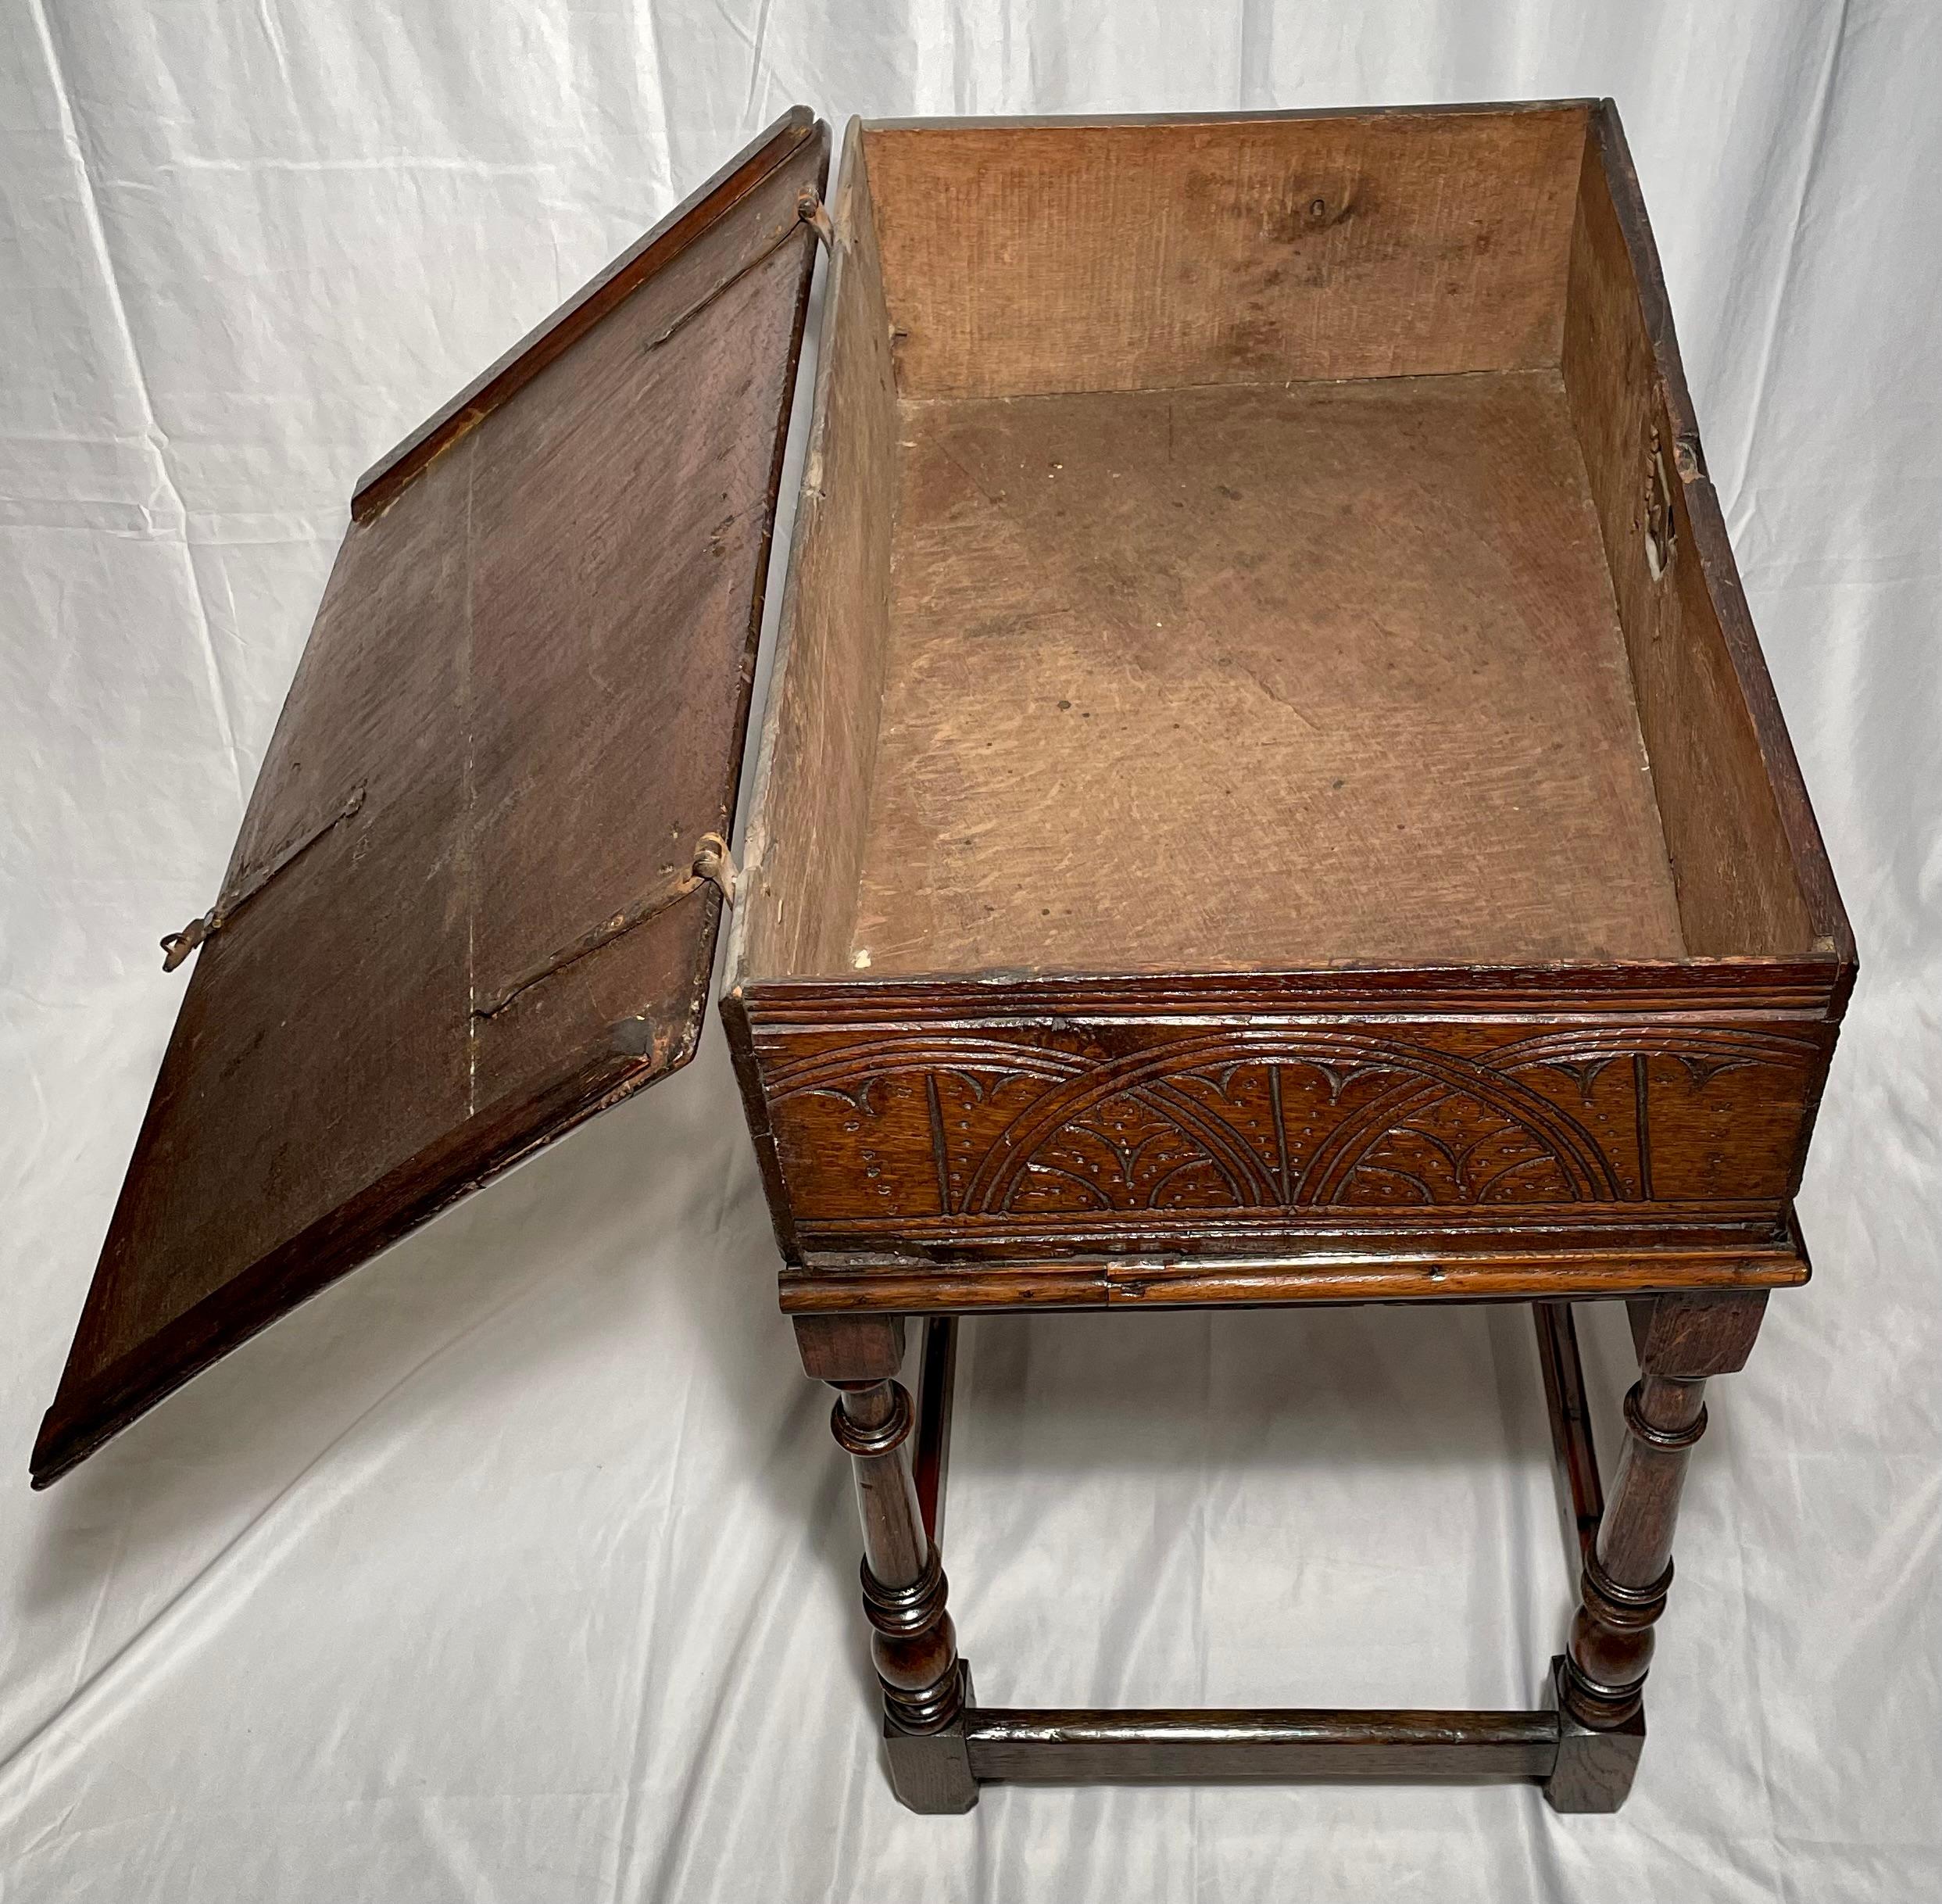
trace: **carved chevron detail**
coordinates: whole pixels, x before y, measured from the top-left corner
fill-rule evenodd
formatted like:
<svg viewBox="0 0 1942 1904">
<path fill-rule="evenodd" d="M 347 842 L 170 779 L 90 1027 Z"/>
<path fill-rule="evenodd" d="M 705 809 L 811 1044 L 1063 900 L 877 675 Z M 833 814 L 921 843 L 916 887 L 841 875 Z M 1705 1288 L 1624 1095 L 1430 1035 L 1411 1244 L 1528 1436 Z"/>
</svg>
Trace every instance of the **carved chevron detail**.
<svg viewBox="0 0 1942 1904">
<path fill-rule="evenodd" d="M 1623 1203 L 1753 1192 L 1718 1183 L 1745 1122 L 1798 1100 L 1821 1047 L 1814 1034 L 1715 1025 L 1651 1029 L 1571 1026 L 1522 1037 L 1503 1027 L 1465 1027 L 1419 1040 L 1314 1024 L 1168 1028 L 1107 1050 L 1083 1029 L 906 1033 L 806 1050 L 785 1039 L 770 1050 L 765 1082 L 785 1169 L 814 1177 L 804 1199 L 833 1218 L 1007 1219 L 1114 1213 Z"/>
</svg>

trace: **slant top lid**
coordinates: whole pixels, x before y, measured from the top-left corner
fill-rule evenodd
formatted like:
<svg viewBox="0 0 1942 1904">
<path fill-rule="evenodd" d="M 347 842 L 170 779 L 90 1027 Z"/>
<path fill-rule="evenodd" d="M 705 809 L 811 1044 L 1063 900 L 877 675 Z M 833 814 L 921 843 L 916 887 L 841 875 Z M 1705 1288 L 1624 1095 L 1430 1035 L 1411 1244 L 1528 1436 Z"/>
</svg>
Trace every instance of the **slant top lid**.
<svg viewBox="0 0 1942 1904">
<path fill-rule="evenodd" d="M 187 936 L 201 947 L 58 1392 L 31 1458 L 35 1486 L 55 1480 L 191 1375 L 493 1174 L 692 1056 L 710 979 L 789 409 L 816 245 L 798 201 L 825 182 L 828 129 L 796 107 L 367 477 L 245 818 L 220 897 Z"/>
</svg>

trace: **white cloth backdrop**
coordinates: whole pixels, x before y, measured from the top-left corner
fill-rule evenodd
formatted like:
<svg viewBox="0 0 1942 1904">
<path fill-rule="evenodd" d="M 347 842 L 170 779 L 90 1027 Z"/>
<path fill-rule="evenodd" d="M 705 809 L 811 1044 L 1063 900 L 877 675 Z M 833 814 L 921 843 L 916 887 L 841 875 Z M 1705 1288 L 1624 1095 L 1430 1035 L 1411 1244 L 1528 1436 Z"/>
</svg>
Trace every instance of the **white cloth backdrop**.
<svg viewBox="0 0 1942 1904">
<path fill-rule="evenodd" d="M 0 0 L 0 1895 L 9 1900 L 936 1899 L 1932 1899 L 1942 1894 L 1937 1563 L 1942 950 L 1942 11 L 1924 0 L 1364 0 L 1163 9 L 1148 0 Z M 872 1741 L 847 1478 L 774 1306 L 773 1246 L 718 1033 L 690 1071 L 479 1197 L 209 1374 L 51 1494 L 30 1496 L 24 1474 L 178 998 L 154 941 L 208 902 L 323 584 L 355 474 L 789 102 L 876 115 L 1237 108 L 1608 93 L 1620 101 L 1658 232 L 1707 442 L 1758 624 L 1854 919 L 1864 959 L 1802 1205 L 1819 1279 L 1778 1301 L 1748 1372 L 1722 1383 L 1696 1462 L 1638 1789 L 1616 1819 L 1554 1819 L 1532 1789 L 992 1790 L 968 1818 L 917 1820 L 891 1800 Z M 1570 1595 L 1526 1315 L 1473 1310 L 982 1321 L 969 1328 L 947 1550 L 961 1637 L 989 1702 L 1531 1704 Z M 1608 1456 L 1624 1375 L 1618 1316 L 1586 1321 Z"/>
</svg>

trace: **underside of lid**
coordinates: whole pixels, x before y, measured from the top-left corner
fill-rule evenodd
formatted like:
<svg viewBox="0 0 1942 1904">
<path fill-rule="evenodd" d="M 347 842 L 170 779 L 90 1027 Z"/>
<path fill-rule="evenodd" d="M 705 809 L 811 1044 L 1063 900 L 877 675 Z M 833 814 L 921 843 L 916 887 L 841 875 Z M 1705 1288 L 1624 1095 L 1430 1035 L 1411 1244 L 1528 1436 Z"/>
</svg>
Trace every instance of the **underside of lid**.
<svg viewBox="0 0 1942 1904">
<path fill-rule="evenodd" d="M 827 129 L 796 108 L 367 476 L 216 902 L 188 936 L 201 947 L 57 1396 L 32 1455 L 35 1485 L 54 1480 L 197 1371 L 498 1172 L 691 1057 L 706 1000 L 786 425 L 816 248 L 808 221 L 828 170 Z"/>
</svg>

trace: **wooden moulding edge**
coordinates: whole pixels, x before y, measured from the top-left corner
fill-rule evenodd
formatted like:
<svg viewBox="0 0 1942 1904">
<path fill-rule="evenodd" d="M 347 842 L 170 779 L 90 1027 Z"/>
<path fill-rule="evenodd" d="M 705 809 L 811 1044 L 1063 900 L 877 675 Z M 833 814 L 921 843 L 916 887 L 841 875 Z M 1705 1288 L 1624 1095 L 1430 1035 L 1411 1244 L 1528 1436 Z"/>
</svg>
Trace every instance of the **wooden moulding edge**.
<svg viewBox="0 0 1942 1904">
<path fill-rule="evenodd" d="M 1656 1016 L 1779 1017 L 1831 1022 L 1839 1018 L 1844 970 L 1836 954 L 1825 952 L 1788 957 L 1738 957 L 1655 963 L 1427 967 L 1342 966 L 1279 970 L 1078 972 L 1025 970 L 791 977 L 735 976 L 737 998 L 755 1031 L 842 1025 L 859 1029 L 952 1021 L 1249 1016 L 1522 1018 L 1542 1015 L 1648 1020 Z"/>
<path fill-rule="evenodd" d="M 1171 1308 L 1399 1301 L 1618 1298 L 1684 1290 L 1734 1291 L 1800 1287 L 1810 1279 L 1811 1266 L 1797 1239 L 1772 1247 L 1605 1255 L 1576 1254 L 1353 1258 L 1302 1263 L 1251 1260 L 1059 1262 L 967 1265 L 847 1264 L 828 1258 L 784 1268 L 779 1305 L 789 1314 L 864 1310 L 913 1313 L 1052 1308 Z"/>
<path fill-rule="evenodd" d="M 359 522 L 382 510 L 451 444 L 459 440 L 651 278 L 667 262 L 717 223 L 815 135 L 819 122 L 810 108 L 797 105 L 787 112 L 461 391 L 369 468 L 354 486 L 350 514 Z"/>
</svg>

